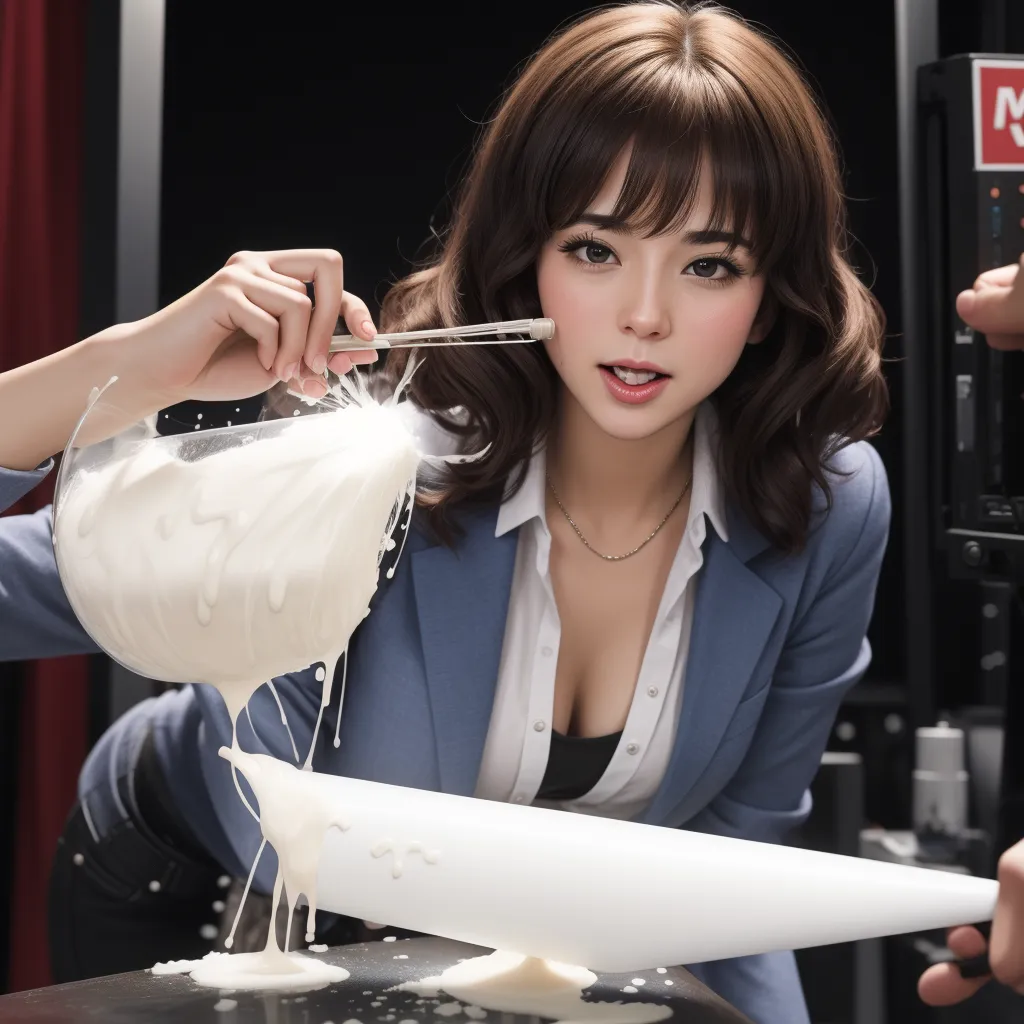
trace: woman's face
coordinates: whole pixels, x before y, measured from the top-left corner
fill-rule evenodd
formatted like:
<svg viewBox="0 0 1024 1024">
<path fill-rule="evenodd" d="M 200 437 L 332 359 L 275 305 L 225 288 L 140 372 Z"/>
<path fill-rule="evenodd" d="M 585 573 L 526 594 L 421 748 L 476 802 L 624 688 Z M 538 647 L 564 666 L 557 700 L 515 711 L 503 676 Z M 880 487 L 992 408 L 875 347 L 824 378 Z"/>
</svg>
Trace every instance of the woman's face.
<svg viewBox="0 0 1024 1024">
<path fill-rule="evenodd" d="M 746 344 L 760 342 L 770 325 L 755 323 L 764 292 L 764 280 L 757 274 L 747 247 L 741 244 L 727 257 L 724 236 L 701 234 L 709 219 L 712 195 L 703 181 L 691 215 L 681 231 L 651 238 L 638 237 L 607 219 L 619 194 L 629 155 L 621 156 L 583 220 L 556 233 L 543 247 L 537 266 L 539 297 L 544 316 L 555 320 L 555 335 L 546 347 L 569 396 L 607 434 L 627 441 L 647 437 L 686 417 L 730 375 Z"/>
</svg>

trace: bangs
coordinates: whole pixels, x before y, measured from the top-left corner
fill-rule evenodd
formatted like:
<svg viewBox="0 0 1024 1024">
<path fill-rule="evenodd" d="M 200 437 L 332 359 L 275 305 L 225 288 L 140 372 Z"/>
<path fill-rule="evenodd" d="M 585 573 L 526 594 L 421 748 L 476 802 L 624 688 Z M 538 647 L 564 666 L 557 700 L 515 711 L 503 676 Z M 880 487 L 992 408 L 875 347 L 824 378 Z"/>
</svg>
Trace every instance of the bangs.
<svg viewBox="0 0 1024 1024">
<path fill-rule="evenodd" d="M 744 81 L 721 62 L 700 60 L 692 39 L 681 40 L 666 32 L 663 19 L 658 32 L 641 25 L 635 37 L 604 49 L 586 39 L 587 59 L 565 61 L 563 73 L 542 101 L 524 153 L 526 180 L 536 168 L 533 192 L 537 227 L 548 235 L 579 220 L 601 190 L 614 163 L 628 149 L 631 159 L 611 217 L 642 237 L 681 231 L 693 212 L 703 178 L 710 190 L 711 207 L 708 224 L 694 225 L 695 229 L 736 234 L 736 244 L 747 245 L 760 272 L 768 272 L 806 230 L 808 164 L 794 119 L 782 109 L 764 110 L 774 88 L 766 94 L 755 83 Z"/>
</svg>

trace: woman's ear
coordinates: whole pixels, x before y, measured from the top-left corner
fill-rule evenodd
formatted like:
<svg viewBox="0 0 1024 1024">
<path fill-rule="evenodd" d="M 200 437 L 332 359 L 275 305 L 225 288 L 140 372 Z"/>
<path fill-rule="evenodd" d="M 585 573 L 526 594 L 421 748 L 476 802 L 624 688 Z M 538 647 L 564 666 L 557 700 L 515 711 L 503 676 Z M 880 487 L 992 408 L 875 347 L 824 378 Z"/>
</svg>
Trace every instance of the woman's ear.
<svg viewBox="0 0 1024 1024">
<path fill-rule="evenodd" d="M 773 294 L 766 289 L 760 307 L 753 323 L 746 344 L 759 344 L 764 340 L 776 322 L 778 311 L 778 304 Z"/>
</svg>

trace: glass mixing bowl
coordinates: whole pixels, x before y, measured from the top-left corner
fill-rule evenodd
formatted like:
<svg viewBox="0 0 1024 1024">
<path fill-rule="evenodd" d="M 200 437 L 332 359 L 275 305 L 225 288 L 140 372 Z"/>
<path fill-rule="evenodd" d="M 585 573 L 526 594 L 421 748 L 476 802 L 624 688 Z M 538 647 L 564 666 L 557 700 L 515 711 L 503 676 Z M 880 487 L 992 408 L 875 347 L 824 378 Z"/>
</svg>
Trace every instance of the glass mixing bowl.
<svg viewBox="0 0 1024 1024">
<path fill-rule="evenodd" d="M 376 586 L 380 557 L 396 528 L 399 510 L 414 486 L 419 455 L 393 404 L 367 400 L 341 406 L 335 396 L 310 405 L 275 388 L 258 422 L 160 437 L 154 417 L 107 436 L 118 419 L 118 385 L 114 381 L 94 397 L 66 449 L 58 474 L 53 513 L 57 569 L 73 610 L 88 633 L 107 654 L 132 671 L 156 681 L 252 685 L 339 655 L 366 612 Z"/>
</svg>

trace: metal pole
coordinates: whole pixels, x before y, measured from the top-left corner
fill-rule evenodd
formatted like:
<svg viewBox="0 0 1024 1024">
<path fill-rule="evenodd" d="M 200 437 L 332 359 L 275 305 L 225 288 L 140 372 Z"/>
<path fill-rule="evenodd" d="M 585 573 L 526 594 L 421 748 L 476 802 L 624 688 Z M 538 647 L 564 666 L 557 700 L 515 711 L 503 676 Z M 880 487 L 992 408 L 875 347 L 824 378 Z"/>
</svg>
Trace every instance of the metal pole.
<svg viewBox="0 0 1024 1024">
<path fill-rule="evenodd" d="M 904 529 L 908 704 L 912 728 L 933 724 L 934 650 L 933 642 L 932 531 L 933 512 L 930 506 L 928 468 L 930 459 L 927 402 L 928 360 L 933 357 L 923 329 L 920 270 L 920 219 L 918 157 L 917 68 L 938 59 L 938 0 L 895 0 L 902 315 L 904 434 Z"/>
<path fill-rule="evenodd" d="M 135 320 L 153 313 L 158 309 L 162 122 L 163 107 L 165 0 L 129 0 L 120 4 L 120 67 L 118 165 L 116 313 L 118 323 Z"/>
<path fill-rule="evenodd" d="M 165 25 L 165 0 L 121 0 L 118 108 L 115 313 L 117 322 L 131 322 L 156 312 L 159 302 L 160 217 Z M 140 701 L 153 695 L 157 685 L 112 661 L 110 675 L 109 721 L 113 721 Z"/>
</svg>

